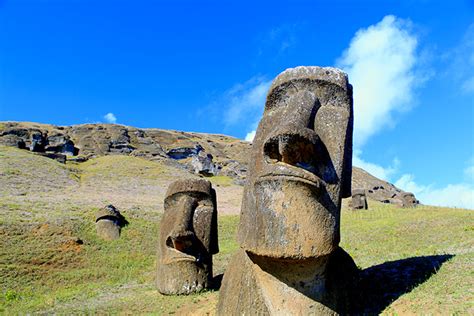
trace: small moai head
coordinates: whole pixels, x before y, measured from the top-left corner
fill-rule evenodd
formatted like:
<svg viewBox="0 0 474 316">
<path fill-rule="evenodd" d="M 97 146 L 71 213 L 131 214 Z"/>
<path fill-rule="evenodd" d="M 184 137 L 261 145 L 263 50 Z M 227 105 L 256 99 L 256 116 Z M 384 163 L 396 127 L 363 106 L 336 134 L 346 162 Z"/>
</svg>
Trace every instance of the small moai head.
<svg viewBox="0 0 474 316">
<path fill-rule="evenodd" d="M 158 290 L 164 294 L 188 294 L 199 291 L 209 287 L 212 280 L 212 255 L 218 252 L 216 194 L 209 181 L 201 179 L 185 179 L 173 182 L 168 189 L 164 203 L 164 212 L 160 226 L 159 251 L 157 281 Z"/>
<path fill-rule="evenodd" d="M 328 254 L 337 248 L 340 238 L 340 218 L 341 198 L 351 196 L 352 150 L 353 111 L 352 106 L 352 88 L 345 73 L 335 68 L 309 67 L 298 67 L 285 70 L 273 82 L 268 93 L 262 119 L 259 124 L 253 144 L 247 183 L 245 187 L 238 238 L 242 248 L 248 252 L 263 256 L 278 258 L 313 258 Z"/>
<path fill-rule="evenodd" d="M 368 207 L 365 189 L 356 189 L 352 190 L 352 209 L 354 210 L 365 209 L 369 208 Z"/>
<path fill-rule="evenodd" d="M 414 194 L 409 192 L 406 192 L 402 193 L 402 207 L 407 208 L 416 207 L 419 203 Z"/>
<path fill-rule="evenodd" d="M 97 233 L 102 239 L 107 240 L 114 240 L 119 238 L 122 227 L 129 224 L 116 208 L 112 205 L 108 205 L 103 208 L 97 211 L 96 216 L 96 229 Z"/>
</svg>

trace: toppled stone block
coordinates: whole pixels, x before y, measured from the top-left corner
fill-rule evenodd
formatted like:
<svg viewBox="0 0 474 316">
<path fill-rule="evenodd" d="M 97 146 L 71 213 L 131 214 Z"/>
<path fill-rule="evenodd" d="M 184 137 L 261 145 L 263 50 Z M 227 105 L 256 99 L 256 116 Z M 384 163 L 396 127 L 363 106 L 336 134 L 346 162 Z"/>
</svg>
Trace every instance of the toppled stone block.
<svg viewBox="0 0 474 316">
<path fill-rule="evenodd" d="M 273 82 L 268 93 L 263 116 L 260 122 L 254 139 L 248 172 L 248 180 L 245 186 L 238 235 L 241 250 L 234 255 L 224 275 L 217 310 L 218 315 L 294 315 L 347 313 L 351 307 L 351 292 L 358 270 L 352 258 L 339 247 L 341 198 L 351 196 L 353 111 L 352 102 L 352 88 L 345 73 L 335 68 L 297 67 L 283 72 Z"/>
<path fill-rule="evenodd" d="M 164 213 L 160 225 L 160 230 L 157 275 L 157 286 L 160 293 L 165 294 L 188 294 L 200 291 L 211 286 L 212 280 L 212 255 L 218 253 L 216 194 L 209 181 L 201 179 L 186 179 L 176 181 L 169 186 L 164 203 Z"/>
<path fill-rule="evenodd" d="M 129 224 L 127 221 L 113 205 L 109 205 L 99 210 L 96 214 L 96 229 L 97 233 L 102 239 L 107 240 L 114 240 L 120 238 L 121 228 Z"/>
<path fill-rule="evenodd" d="M 354 189 L 352 192 L 352 209 L 355 210 L 361 210 L 359 209 L 367 210 L 368 208 L 366 193 L 364 189 Z"/>
</svg>

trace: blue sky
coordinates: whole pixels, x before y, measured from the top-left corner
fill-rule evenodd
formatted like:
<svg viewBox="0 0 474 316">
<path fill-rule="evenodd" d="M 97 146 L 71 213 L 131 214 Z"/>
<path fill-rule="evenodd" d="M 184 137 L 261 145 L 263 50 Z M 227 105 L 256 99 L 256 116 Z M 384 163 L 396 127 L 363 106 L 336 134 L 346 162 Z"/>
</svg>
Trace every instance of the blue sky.
<svg viewBox="0 0 474 316">
<path fill-rule="evenodd" d="M 114 122 L 125 125 L 227 134 L 241 138 L 250 137 L 260 117 L 266 92 L 272 79 L 284 69 L 301 65 L 337 66 L 347 71 L 355 92 L 355 164 L 416 194 L 423 203 L 474 208 L 474 0 L 446 1 L 260 1 L 158 1 L 0 0 L 0 120 L 29 121 L 65 125 L 93 122 Z"/>
</svg>

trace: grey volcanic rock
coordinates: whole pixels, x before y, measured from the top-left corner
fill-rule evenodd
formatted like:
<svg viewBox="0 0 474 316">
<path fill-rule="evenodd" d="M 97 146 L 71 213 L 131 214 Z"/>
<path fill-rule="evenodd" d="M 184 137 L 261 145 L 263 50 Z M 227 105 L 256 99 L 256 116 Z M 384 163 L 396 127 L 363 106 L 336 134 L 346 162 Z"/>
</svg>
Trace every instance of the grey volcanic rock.
<svg viewBox="0 0 474 316">
<path fill-rule="evenodd" d="M 38 132 L 31 135 L 31 140 L 29 150 L 35 152 L 43 152 L 45 151 L 45 147 L 47 143 L 47 140 L 43 134 L 39 132 Z"/>
<path fill-rule="evenodd" d="M 319 314 L 330 315 L 349 312 L 351 300 L 351 290 L 358 270 L 352 258 L 339 247 L 341 198 L 351 196 L 353 110 L 352 105 L 352 88 L 343 72 L 334 68 L 299 67 L 285 71 L 274 80 L 268 93 L 263 116 L 259 124 L 253 144 L 247 182 L 245 186 L 238 235 L 238 239 L 241 249 L 232 259 L 224 276 L 220 293 L 218 307 L 218 315 L 296 315 Z"/>
<path fill-rule="evenodd" d="M 219 166 L 213 163 L 213 157 L 211 154 L 207 154 L 202 151 L 197 155 L 193 156 L 191 164 L 192 164 L 195 173 L 200 174 L 206 176 L 214 176 L 218 174 L 219 170 Z"/>
<path fill-rule="evenodd" d="M 216 194 L 209 181 L 201 179 L 186 179 L 176 181 L 169 186 L 164 203 L 164 214 L 160 224 L 160 230 L 157 273 L 157 288 L 163 294 L 188 294 L 200 291 L 211 286 L 212 279 L 212 255 L 218 253 L 217 230 L 217 215 Z"/>
<path fill-rule="evenodd" d="M 74 143 L 70 140 L 69 136 L 61 134 L 54 134 L 47 137 L 47 141 L 48 145 L 45 147 L 45 151 L 60 153 L 70 156 L 74 156 L 78 154 L 78 150 L 79 149 L 75 148 Z"/>
</svg>

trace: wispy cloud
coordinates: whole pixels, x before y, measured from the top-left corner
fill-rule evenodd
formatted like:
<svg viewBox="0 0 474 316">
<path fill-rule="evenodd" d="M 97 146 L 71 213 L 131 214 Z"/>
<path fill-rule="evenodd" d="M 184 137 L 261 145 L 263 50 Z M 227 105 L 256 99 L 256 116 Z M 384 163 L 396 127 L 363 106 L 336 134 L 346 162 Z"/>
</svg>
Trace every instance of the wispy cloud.
<svg viewBox="0 0 474 316">
<path fill-rule="evenodd" d="M 462 38 L 460 43 L 450 52 L 445 55 L 445 58 L 451 61 L 451 65 L 448 72 L 450 77 L 454 78 L 458 82 L 462 92 L 467 93 L 474 93 L 474 22 L 467 29 Z"/>
<path fill-rule="evenodd" d="M 443 187 L 436 187 L 432 185 L 427 186 L 416 183 L 414 175 L 410 174 L 404 174 L 395 183 L 396 186 L 408 192 L 413 192 L 422 203 L 430 205 L 456 207 L 474 209 L 474 184 L 470 183 L 449 184 Z"/>
<path fill-rule="evenodd" d="M 383 180 L 387 181 L 391 181 L 392 176 L 397 172 L 399 168 L 400 162 L 398 158 L 394 158 L 390 166 L 382 166 L 374 163 L 368 162 L 361 158 L 362 151 L 355 149 L 353 157 L 353 165 L 361 168 L 368 172 L 374 176 Z"/>
<path fill-rule="evenodd" d="M 296 34 L 299 28 L 299 24 L 284 24 L 274 27 L 268 31 L 261 34 L 257 38 L 258 56 L 266 58 L 271 55 L 274 60 L 281 57 L 291 49 L 296 44 L 297 40 Z"/>
<path fill-rule="evenodd" d="M 115 124 L 117 122 L 117 118 L 116 117 L 113 113 L 110 112 L 103 116 L 103 117 L 106 122 L 109 123 Z"/>
<path fill-rule="evenodd" d="M 385 128 L 394 126 L 393 113 L 397 111 L 405 111 L 413 105 L 414 88 L 424 79 L 417 76 L 416 69 L 418 60 L 417 51 L 417 39 L 411 30 L 411 22 L 390 15 L 385 17 L 378 23 L 367 28 L 359 30 L 352 39 L 348 48 L 337 62 L 338 66 L 342 68 L 348 73 L 350 81 L 354 87 L 354 110 L 355 114 L 354 137 L 354 148 L 361 148 L 369 138 Z"/>
</svg>

